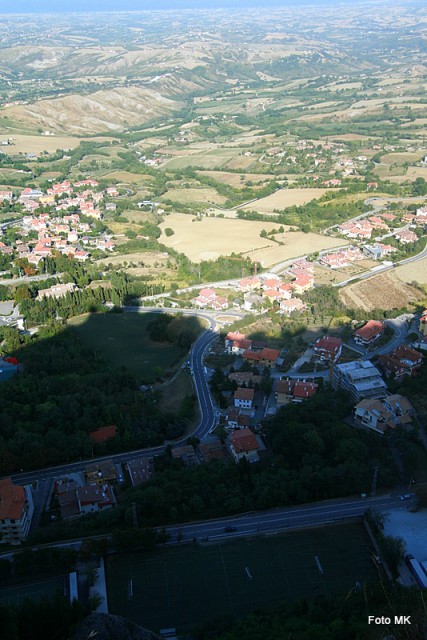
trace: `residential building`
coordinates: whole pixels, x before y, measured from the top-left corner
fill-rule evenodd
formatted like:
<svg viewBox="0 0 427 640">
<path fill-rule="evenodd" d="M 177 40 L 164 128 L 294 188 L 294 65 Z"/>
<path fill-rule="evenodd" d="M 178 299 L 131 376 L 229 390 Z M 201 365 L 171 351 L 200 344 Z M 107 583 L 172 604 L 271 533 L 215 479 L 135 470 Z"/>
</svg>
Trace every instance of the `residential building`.
<svg viewBox="0 0 427 640">
<path fill-rule="evenodd" d="M 251 349 L 252 344 L 252 340 L 246 339 L 236 340 L 231 343 L 231 345 L 227 349 L 228 353 L 235 355 L 243 355 L 245 351 Z"/>
<path fill-rule="evenodd" d="M 276 366 L 277 361 L 280 355 L 280 351 L 276 349 L 267 348 L 263 348 L 260 353 L 260 358 L 259 362 L 261 366 L 266 367 L 272 368 Z"/>
<path fill-rule="evenodd" d="M 293 389 L 295 385 L 295 381 L 288 379 L 283 380 L 279 380 L 277 381 L 275 393 L 276 403 L 277 406 L 282 406 L 292 401 L 293 395 Z"/>
<path fill-rule="evenodd" d="M 256 384 L 260 384 L 261 380 L 262 380 L 261 376 L 253 374 L 252 372 L 237 371 L 229 374 L 228 379 L 232 382 L 236 382 L 237 386 L 241 387 L 242 386 L 255 386 Z"/>
<path fill-rule="evenodd" d="M 369 320 L 360 328 L 356 330 L 353 334 L 354 341 L 358 344 L 365 346 L 369 346 L 375 341 L 380 338 L 384 331 L 384 323 L 380 321 L 373 320 Z"/>
<path fill-rule="evenodd" d="M 311 397 L 316 394 L 318 388 L 318 384 L 304 380 L 282 379 L 277 382 L 276 389 L 276 402 L 277 406 L 282 406 L 290 402 L 299 403 Z"/>
<path fill-rule="evenodd" d="M 245 458 L 250 462 L 255 462 L 259 461 L 259 450 L 265 450 L 265 446 L 260 437 L 255 434 L 248 428 L 245 428 L 234 432 L 229 438 L 230 446 L 230 450 L 236 462 L 240 461 L 241 459 Z"/>
<path fill-rule="evenodd" d="M 106 484 L 102 485 L 92 485 L 78 486 L 75 491 L 80 514 L 84 514 L 102 511 L 113 507 L 116 503 L 112 487 Z"/>
<path fill-rule="evenodd" d="M 293 402 L 299 403 L 311 397 L 316 394 L 319 385 L 313 382 L 309 382 L 302 380 L 304 381 L 295 381 L 293 392 Z"/>
<path fill-rule="evenodd" d="M 418 241 L 418 237 L 413 231 L 403 229 L 398 231 L 394 234 L 398 241 L 402 244 L 407 244 Z"/>
<path fill-rule="evenodd" d="M 238 388 L 234 393 L 234 407 L 242 409 L 252 409 L 254 397 L 254 389 L 244 388 Z"/>
<path fill-rule="evenodd" d="M 293 298 L 288 300 L 281 300 L 280 305 L 280 311 L 286 315 L 289 315 L 294 312 L 301 312 L 305 309 L 305 305 L 300 298 Z"/>
<path fill-rule="evenodd" d="M 349 392 L 354 401 L 357 402 L 365 398 L 380 398 L 385 396 L 387 392 L 387 387 L 378 369 L 373 365 L 371 361 L 368 360 L 364 361 L 353 361 L 334 365 L 332 380 L 332 385 L 335 389 L 342 388 Z"/>
<path fill-rule="evenodd" d="M 66 283 L 64 284 L 54 285 L 47 289 L 40 289 L 37 296 L 36 300 L 41 300 L 46 297 L 50 297 L 59 298 L 64 296 L 68 293 L 73 293 L 79 289 L 75 283 Z M 50 255 L 50 249 L 47 249 L 49 253 Z"/>
<path fill-rule="evenodd" d="M 191 466 L 198 463 L 198 460 L 195 453 L 194 447 L 191 445 L 183 445 L 179 446 L 176 446 L 171 449 L 171 454 L 172 458 L 177 459 L 181 459 L 187 466 Z"/>
<path fill-rule="evenodd" d="M 0 479 L 0 542 L 13 545 L 18 544 L 25 540 L 29 532 L 34 511 L 34 506 L 30 487 L 26 487 L 15 485 L 10 477 Z"/>
<path fill-rule="evenodd" d="M 97 484 L 101 485 L 107 482 L 114 482 L 117 478 L 117 470 L 112 459 L 108 460 L 105 460 L 86 466 L 85 473 L 88 484 Z"/>
<path fill-rule="evenodd" d="M 314 357 L 316 361 L 323 362 L 327 362 L 333 364 L 338 360 L 341 355 L 343 343 L 341 339 L 329 336 L 325 336 L 317 339 L 314 345 Z"/>
<path fill-rule="evenodd" d="M 359 423 L 383 435 L 387 429 L 395 426 L 392 422 L 392 417 L 383 404 L 379 399 L 363 399 L 354 407 L 354 415 L 356 423 Z"/>
<path fill-rule="evenodd" d="M 404 345 L 401 345 L 390 353 L 379 357 L 379 365 L 384 374 L 388 378 L 392 376 L 399 379 L 405 375 L 411 375 L 421 366 L 424 356 L 419 352 Z"/>
<path fill-rule="evenodd" d="M 415 414 L 415 410 L 414 407 L 408 398 L 399 394 L 394 394 L 386 397 L 384 400 L 384 404 L 386 408 L 391 414 L 393 421 L 396 425 L 407 425 L 412 423 L 412 419 Z"/>
<path fill-rule="evenodd" d="M 224 447 L 218 437 L 213 435 L 208 435 L 203 438 L 199 445 L 199 449 L 203 459 L 207 462 L 214 460 L 224 459 L 225 455 Z"/>
<path fill-rule="evenodd" d="M 126 463 L 126 467 L 128 471 L 132 486 L 136 486 L 143 483 L 147 481 L 153 476 L 154 470 L 153 458 L 146 456 L 131 460 Z"/>
<path fill-rule="evenodd" d="M 421 317 L 419 323 L 419 329 L 420 333 L 424 336 L 427 336 L 427 309 L 422 312 Z"/>
</svg>

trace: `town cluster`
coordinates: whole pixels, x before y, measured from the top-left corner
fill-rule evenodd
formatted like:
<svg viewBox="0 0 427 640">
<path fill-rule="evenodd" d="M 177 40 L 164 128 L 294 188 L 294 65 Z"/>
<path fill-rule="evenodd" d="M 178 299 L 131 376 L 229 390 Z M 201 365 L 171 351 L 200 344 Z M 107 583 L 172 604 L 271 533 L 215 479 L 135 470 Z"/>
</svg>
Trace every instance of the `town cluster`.
<svg viewBox="0 0 427 640">
<path fill-rule="evenodd" d="M 24 215 L 20 223 L 21 237 L 15 241 L 15 248 L 0 241 L 0 253 L 27 260 L 29 265 L 37 266 L 42 259 L 50 256 L 57 252 L 80 261 L 86 261 L 89 257 L 91 247 L 105 252 L 114 250 L 115 245 L 111 238 L 104 234 L 94 237 L 90 221 L 102 220 L 103 216 L 100 206 L 105 196 L 116 197 L 120 194 L 113 186 L 103 191 L 93 191 L 100 186 L 97 181 L 88 179 L 76 182 L 72 184 L 68 181 L 53 184 L 45 193 L 39 189 L 25 188 L 14 201 L 13 191 L 0 191 L 0 202 L 15 202 L 22 205 L 23 210 L 31 215 Z M 106 203 L 104 209 L 115 207 L 114 203 Z M 51 212 L 43 212 L 44 207 L 49 207 Z M 70 209 L 76 212 L 70 213 Z"/>
</svg>

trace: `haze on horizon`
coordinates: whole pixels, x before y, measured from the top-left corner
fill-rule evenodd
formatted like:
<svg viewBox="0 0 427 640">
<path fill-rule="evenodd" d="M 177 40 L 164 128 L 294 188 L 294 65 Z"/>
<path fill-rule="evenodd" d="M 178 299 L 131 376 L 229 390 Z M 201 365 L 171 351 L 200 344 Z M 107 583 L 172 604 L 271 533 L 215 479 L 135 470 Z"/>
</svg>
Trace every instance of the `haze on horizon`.
<svg viewBox="0 0 427 640">
<path fill-rule="evenodd" d="M 216 9 L 275 8 L 306 5 L 333 4 L 355 4 L 349 0 L 267 0 L 263 2 L 259 0 L 90 0 L 89 4 L 86 0 L 74 0 L 71 4 L 70 0 L 17 0 L 8 6 L 0 8 L 0 14 L 41 13 L 74 13 L 109 12 L 113 11 L 120 12 L 166 10 L 203 10 Z M 377 0 L 368 0 L 374 4 Z"/>
</svg>

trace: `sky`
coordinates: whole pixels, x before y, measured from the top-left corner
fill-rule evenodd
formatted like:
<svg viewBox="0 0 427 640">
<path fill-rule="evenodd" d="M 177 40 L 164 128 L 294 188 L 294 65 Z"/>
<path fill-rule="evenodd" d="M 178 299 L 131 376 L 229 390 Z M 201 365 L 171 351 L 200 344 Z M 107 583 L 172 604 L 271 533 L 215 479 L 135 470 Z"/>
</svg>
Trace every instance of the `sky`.
<svg viewBox="0 0 427 640">
<path fill-rule="evenodd" d="M 88 12 L 97 11 L 131 11 L 185 9 L 232 8 L 259 7 L 273 7 L 317 4 L 321 3 L 328 4 L 338 2 L 339 0 L 208 0 L 0 0 L 0 14 L 35 13 L 47 12 L 52 13 Z"/>
</svg>

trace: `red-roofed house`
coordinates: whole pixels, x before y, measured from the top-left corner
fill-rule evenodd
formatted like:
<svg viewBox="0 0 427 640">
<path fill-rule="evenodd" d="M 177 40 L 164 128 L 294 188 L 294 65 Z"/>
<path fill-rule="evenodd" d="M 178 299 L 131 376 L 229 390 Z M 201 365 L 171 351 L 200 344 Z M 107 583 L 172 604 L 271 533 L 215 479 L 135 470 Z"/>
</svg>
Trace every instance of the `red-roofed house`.
<svg viewBox="0 0 427 640">
<path fill-rule="evenodd" d="M 13 544 L 20 544 L 27 536 L 29 531 L 34 510 L 33 499 L 32 501 L 31 490 L 21 486 L 15 485 L 10 477 L 0 479 L 0 536 L 3 543 Z"/>
<path fill-rule="evenodd" d="M 246 350 L 250 350 L 252 345 L 252 340 L 247 339 L 243 339 L 241 340 L 235 340 L 228 349 L 228 352 L 237 355 L 243 355 Z"/>
<path fill-rule="evenodd" d="M 252 351 L 248 349 L 243 354 L 243 359 L 247 361 L 255 363 L 259 363 L 261 359 L 261 352 L 258 352 Z"/>
<path fill-rule="evenodd" d="M 338 360 L 341 354 L 342 350 L 343 343 L 341 339 L 329 336 L 325 336 L 317 339 L 314 345 L 315 360 L 322 362 L 326 361 L 333 364 Z"/>
<path fill-rule="evenodd" d="M 263 348 L 259 355 L 261 355 L 260 362 L 261 365 L 272 368 L 274 367 L 278 358 L 279 358 L 280 352 L 279 350 L 267 348 Z"/>
<path fill-rule="evenodd" d="M 372 344 L 376 340 L 383 334 L 384 330 L 384 323 L 380 321 L 373 320 L 369 320 L 365 325 L 355 331 L 353 334 L 354 341 L 358 344 L 365 346 Z"/>
<path fill-rule="evenodd" d="M 259 461 L 258 451 L 265 448 L 261 440 L 248 428 L 235 431 L 230 437 L 230 449 L 233 456 L 237 462 L 243 458 L 245 458 L 250 462 L 255 462 Z"/>
<path fill-rule="evenodd" d="M 314 277 L 308 274 L 308 275 L 299 276 L 291 283 L 293 288 L 296 293 L 302 293 L 314 287 Z"/>
<path fill-rule="evenodd" d="M 91 440 L 98 444 L 101 444 L 117 436 L 117 427 L 114 425 L 110 426 L 107 426 L 99 428 L 96 430 L 89 433 Z"/>
<path fill-rule="evenodd" d="M 293 392 L 294 398 L 293 402 L 301 402 L 306 399 L 312 397 L 316 393 L 318 386 L 316 383 L 311 382 L 297 381 L 295 384 Z"/>
<path fill-rule="evenodd" d="M 251 277 L 242 278 L 244 279 L 240 280 L 239 285 L 240 291 L 247 292 L 253 291 L 253 290 L 258 288 L 260 285 L 260 279 L 256 276 L 249 276 Z"/>
<path fill-rule="evenodd" d="M 234 405 L 236 408 L 247 409 L 251 409 L 253 404 L 254 394 L 254 389 L 244 388 L 238 388 L 234 393 Z"/>
</svg>

